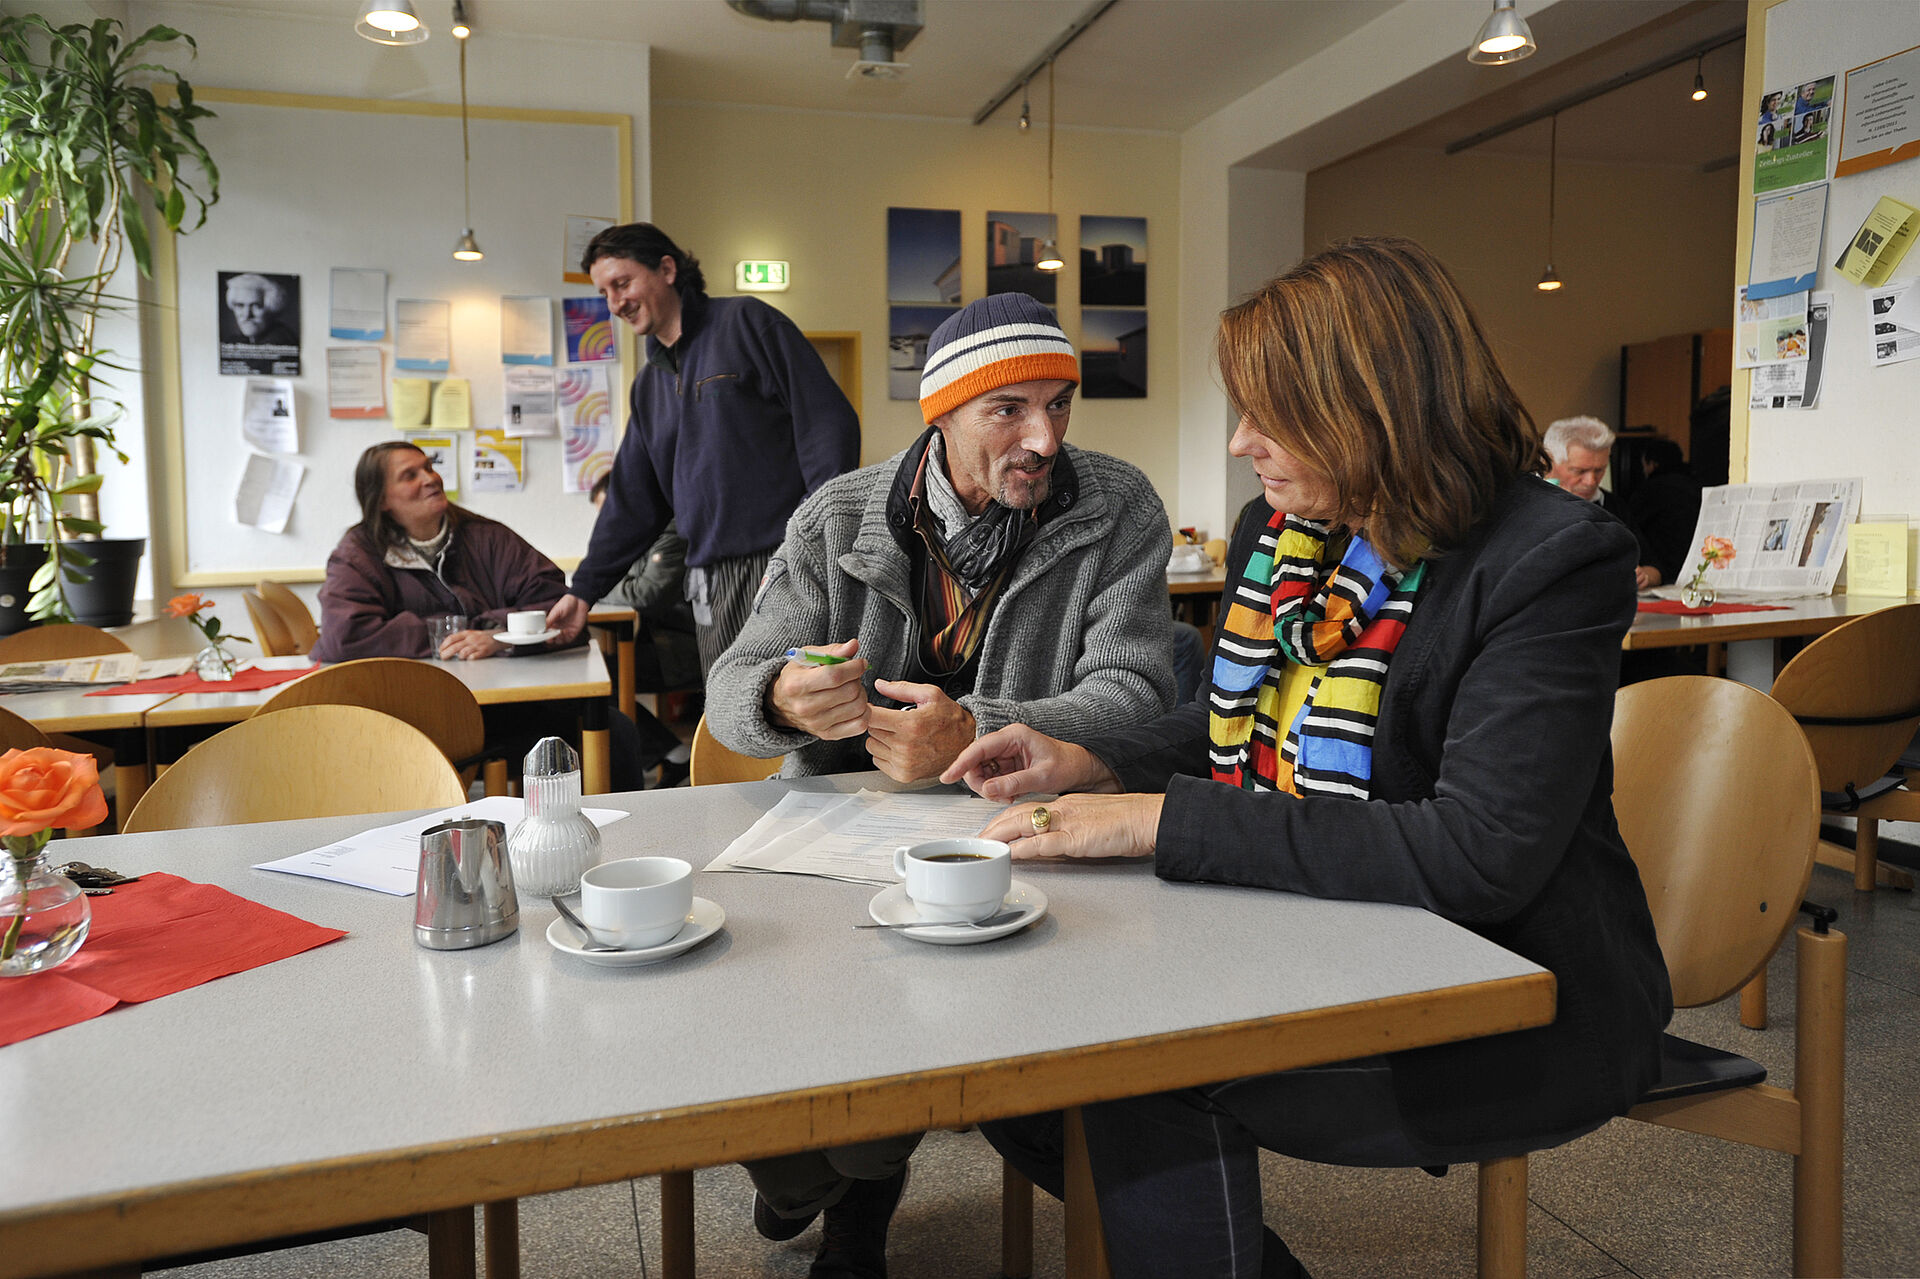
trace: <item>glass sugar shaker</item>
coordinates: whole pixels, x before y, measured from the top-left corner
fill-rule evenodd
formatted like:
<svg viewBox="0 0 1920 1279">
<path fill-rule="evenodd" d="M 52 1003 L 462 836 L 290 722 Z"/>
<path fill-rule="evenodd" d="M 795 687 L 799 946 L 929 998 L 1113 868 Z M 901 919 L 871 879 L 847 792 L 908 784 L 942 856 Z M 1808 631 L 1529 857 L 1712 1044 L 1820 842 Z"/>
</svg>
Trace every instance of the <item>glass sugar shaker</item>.
<svg viewBox="0 0 1920 1279">
<path fill-rule="evenodd" d="M 583 873 L 600 860 L 601 833 L 582 812 L 582 772 L 578 753 L 559 737 L 546 737 L 537 742 L 525 758 L 523 774 L 525 816 L 508 837 L 508 852 L 514 880 L 521 893 L 552 897 L 577 891 Z"/>
</svg>

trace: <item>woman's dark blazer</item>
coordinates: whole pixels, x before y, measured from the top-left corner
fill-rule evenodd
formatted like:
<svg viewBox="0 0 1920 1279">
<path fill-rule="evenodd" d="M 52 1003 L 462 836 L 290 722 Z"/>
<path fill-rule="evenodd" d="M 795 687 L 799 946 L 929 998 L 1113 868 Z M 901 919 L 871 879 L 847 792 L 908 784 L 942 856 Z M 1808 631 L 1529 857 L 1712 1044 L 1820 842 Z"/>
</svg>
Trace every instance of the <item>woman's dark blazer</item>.
<svg viewBox="0 0 1920 1279">
<path fill-rule="evenodd" d="M 1430 560 L 1407 630 L 1390 664 L 1375 738 L 1371 800 L 1255 794 L 1207 780 L 1205 700 L 1094 746 L 1128 790 L 1167 792 L 1157 836 L 1156 873 L 1169 880 L 1212 881 L 1423 907 L 1553 971 L 1558 983 L 1558 1017 L 1546 1027 L 1396 1054 L 1391 1059 L 1404 1118 L 1415 1135 L 1432 1144 L 1453 1145 L 1573 1130 L 1631 1107 L 1657 1077 L 1659 1036 L 1671 1013 L 1670 987 L 1639 878 L 1613 819 L 1609 732 L 1623 635 L 1634 615 L 1635 539 L 1603 510 L 1530 476 L 1508 484 L 1462 546 Z M 1228 558 L 1229 591 L 1265 528 L 1262 519 L 1248 519 L 1236 536 Z"/>
</svg>

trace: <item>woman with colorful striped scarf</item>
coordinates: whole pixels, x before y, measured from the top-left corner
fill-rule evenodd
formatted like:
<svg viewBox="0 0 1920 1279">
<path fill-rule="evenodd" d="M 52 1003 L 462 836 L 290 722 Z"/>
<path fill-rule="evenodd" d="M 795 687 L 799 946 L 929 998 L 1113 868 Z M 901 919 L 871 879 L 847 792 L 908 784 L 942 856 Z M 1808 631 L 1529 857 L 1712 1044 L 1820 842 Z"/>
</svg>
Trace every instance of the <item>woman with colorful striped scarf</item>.
<svg viewBox="0 0 1920 1279">
<path fill-rule="evenodd" d="M 1621 639 L 1634 614 L 1635 539 L 1607 513 L 1541 481 L 1539 437 L 1451 277 L 1428 252 L 1403 239 L 1352 240 L 1304 261 L 1222 316 L 1218 366 L 1239 421 L 1228 450 L 1252 464 L 1270 511 L 1244 519 L 1233 540 L 1206 698 L 1087 749 L 1014 725 L 979 739 L 946 773 L 992 799 L 1061 794 L 1008 808 L 983 833 L 1013 842 L 1016 858 L 1151 857 L 1158 876 L 1424 907 L 1554 971 L 1560 987 L 1556 1022 L 1540 1029 L 1086 1107 L 1087 1139 L 1115 1275 L 1296 1276 L 1305 1270 L 1262 1219 L 1258 1150 L 1357 1166 L 1428 1166 L 1477 1161 L 1556 1145 L 1625 1112 L 1654 1080 L 1671 995 L 1639 878 L 1613 822 L 1609 730 Z M 990 1140 L 1045 1189 L 1061 1190 L 1057 1114 L 984 1125 Z"/>
</svg>

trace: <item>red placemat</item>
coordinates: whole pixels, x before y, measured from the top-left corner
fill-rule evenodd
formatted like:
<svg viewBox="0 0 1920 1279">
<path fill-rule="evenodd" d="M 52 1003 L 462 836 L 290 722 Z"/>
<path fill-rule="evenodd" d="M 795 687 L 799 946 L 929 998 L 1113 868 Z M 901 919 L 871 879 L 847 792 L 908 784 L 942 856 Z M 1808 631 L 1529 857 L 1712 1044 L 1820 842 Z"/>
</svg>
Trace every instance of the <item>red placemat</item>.
<svg viewBox="0 0 1920 1279">
<path fill-rule="evenodd" d="M 256 691 L 298 679 L 319 668 L 317 664 L 303 669 L 287 670 L 266 670 L 250 669 L 237 672 L 233 681 L 208 682 L 194 673 L 138 681 L 87 692 L 86 696 L 99 696 L 164 693 L 237 692 Z"/>
<path fill-rule="evenodd" d="M 245 899 L 218 887 L 195 883 L 170 874 L 152 873 L 105 896 L 88 899 L 93 913 L 88 937 L 78 954 L 56 969 L 0 982 L 0 1046 L 90 1019 L 123 1002 L 143 1002 L 295 955 L 347 935 L 343 930 L 322 927 Z"/>
<path fill-rule="evenodd" d="M 1719 603 L 1697 607 L 1690 607 L 1677 600 L 1658 599 L 1638 602 L 1638 612 L 1687 616 L 1785 610 L 1790 606 L 1735 603 Z"/>
</svg>

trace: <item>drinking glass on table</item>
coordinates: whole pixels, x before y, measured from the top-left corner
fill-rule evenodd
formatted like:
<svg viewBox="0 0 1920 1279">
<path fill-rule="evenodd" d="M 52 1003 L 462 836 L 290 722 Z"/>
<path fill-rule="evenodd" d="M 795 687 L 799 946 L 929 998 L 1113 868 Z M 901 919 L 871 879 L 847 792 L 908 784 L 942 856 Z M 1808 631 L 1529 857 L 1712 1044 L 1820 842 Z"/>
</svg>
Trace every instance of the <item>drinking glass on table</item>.
<svg viewBox="0 0 1920 1279">
<path fill-rule="evenodd" d="M 468 629 L 469 621 L 465 615 L 455 614 L 441 614 L 432 616 L 427 619 L 427 626 L 432 654 L 437 657 L 447 639 L 458 632 Z"/>
</svg>

